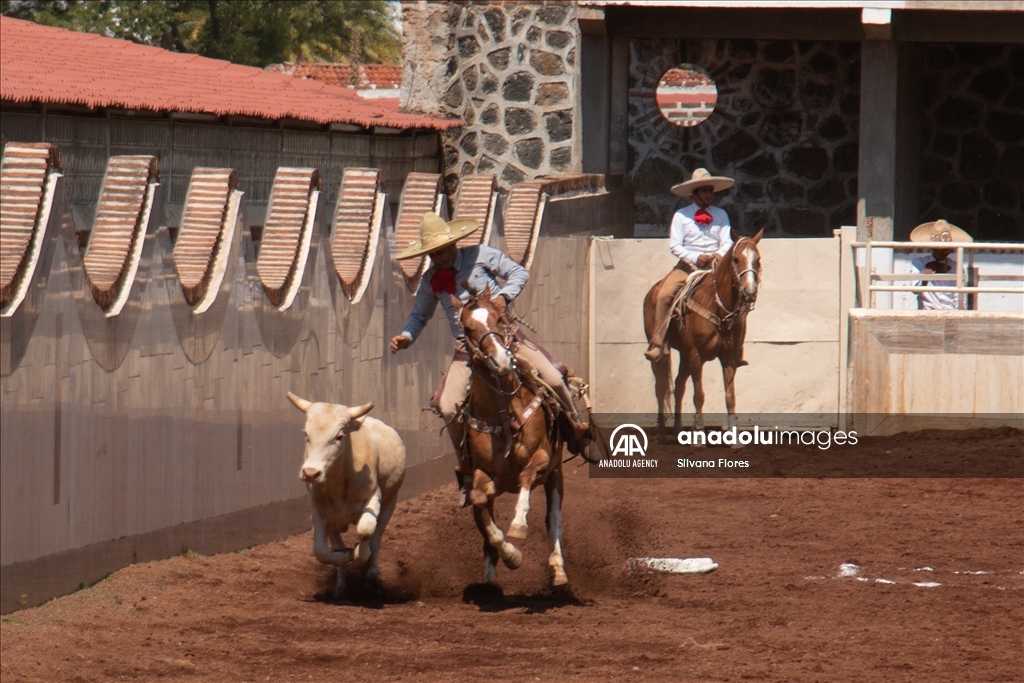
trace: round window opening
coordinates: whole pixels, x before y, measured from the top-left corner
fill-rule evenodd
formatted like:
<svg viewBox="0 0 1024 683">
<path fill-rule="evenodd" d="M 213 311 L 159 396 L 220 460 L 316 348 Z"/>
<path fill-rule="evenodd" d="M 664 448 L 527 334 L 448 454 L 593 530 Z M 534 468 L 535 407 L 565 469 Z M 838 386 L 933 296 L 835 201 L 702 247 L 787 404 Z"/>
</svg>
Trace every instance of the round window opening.
<svg viewBox="0 0 1024 683">
<path fill-rule="evenodd" d="M 696 126 L 708 118 L 713 112 L 717 99 L 717 88 L 713 80 L 703 68 L 690 64 L 681 64 L 668 70 L 660 77 L 656 91 L 656 102 L 661 113 L 670 123 L 684 128 Z"/>
</svg>

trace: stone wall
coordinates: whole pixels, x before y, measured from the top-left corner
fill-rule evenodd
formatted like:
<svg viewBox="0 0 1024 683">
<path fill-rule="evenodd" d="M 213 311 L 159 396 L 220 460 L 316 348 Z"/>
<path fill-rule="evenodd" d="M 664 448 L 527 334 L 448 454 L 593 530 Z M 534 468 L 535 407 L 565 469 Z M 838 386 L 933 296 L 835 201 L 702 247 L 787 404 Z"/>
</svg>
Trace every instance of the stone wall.
<svg viewBox="0 0 1024 683">
<path fill-rule="evenodd" d="M 796 41 L 632 39 L 630 68 L 628 169 L 635 191 L 635 218 L 639 234 L 666 234 L 673 211 L 690 202 L 670 195 L 669 187 L 688 178 L 697 167 L 737 179 L 737 185 L 716 203 L 729 211 L 734 227 L 749 235 L 764 227 L 766 235 L 824 236 L 841 225 L 853 225 L 856 220 L 860 72 L 860 43 Z M 690 129 L 669 124 L 656 108 L 655 89 L 663 72 L 681 63 L 691 63 L 706 70 L 716 82 L 719 94 L 714 112 L 706 121 Z"/>
<path fill-rule="evenodd" d="M 947 45 L 932 44 L 925 48 L 923 147 L 920 212 L 922 221 L 944 218 L 966 230 L 979 240 L 997 240 L 1024 241 L 1024 209 L 1022 195 L 1024 184 L 1024 46 L 967 44 Z"/>
<path fill-rule="evenodd" d="M 404 110 L 461 117 L 467 125 L 444 135 L 445 184 L 450 198 L 455 196 L 460 176 L 476 173 L 498 175 L 500 191 L 507 192 L 514 183 L 547 175 L 580 171 L 578 122 L 574 112 L 578 98 L 577 44 L 580 40 L 575 7 L 567 2 L 525 3 L 503 2 L 457 3 L 414 2 L 403 4 L 404 57 L 403 102 Z"/>
</svg>

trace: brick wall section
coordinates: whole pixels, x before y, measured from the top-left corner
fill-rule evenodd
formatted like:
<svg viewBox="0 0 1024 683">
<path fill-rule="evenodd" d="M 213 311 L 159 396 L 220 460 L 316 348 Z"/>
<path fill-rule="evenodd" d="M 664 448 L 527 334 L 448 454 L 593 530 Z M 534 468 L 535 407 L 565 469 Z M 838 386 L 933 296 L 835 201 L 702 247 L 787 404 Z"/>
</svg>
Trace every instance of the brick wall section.
<svg viewBox="0 0 1024 683">
<path fill-rule="evenodd" d="M 157 161 L 155 156 L 139 155 L 135 156 L 115 156 L 110 158 L 102 185 L 95 218 L 83 264 L 94 297 L 101 307 L 108 308 L 116 298 L 127 270 L 128 258 L 137 241 L 142 238 L 143 207 L 149 184 L 158 181 Z"/>
<path fill-rule="evenodd" d="M 45 227 L 37 225 L 42 206 L 47 178 L 51 170 L 60 169 L 60 157 L 56 148 L 47 144 L 10 143 L 6 146 L 0 168 L 0 307 L 6 307 L 13 299 L 24 267 L 29 257 L 33 234 Z"/>
<path fill-rule="evenodd" d="M 352 297 L 365 273 L 376 202 L 383 186 L 382 174 L 379 169 L 365 168 L 347 168 L 344 173 L 338 202 L 333 222 L 331 247 L 333 263 L 346 295 Z"/>
<path fill-rule="evenodd" d="M 276 306 L 282 303 L 294 272 L 303 230 L 310 208 L 310 198 L 313 192 L 320 189 L 319 170 L 310 168 L 281 168 L 277 169 L 272 189 L 257 262 L 257 271 L 269 299 Z"/>
<path fill-rule="evenodd" d="M 482 2 L 478 3 L 408 3 L 402 8 L 406 41 L 402 92 L 404 110 L 462 117 L 466 127 L 449 131 L 444 136 L 445 183 L 450 197 L 455 197 L 460 178 L 475 174 L 496 174 L 501 192 L 506 194 L 515 183 L 543 176 L 578 171 L 580 163 L 574 113 L 578 79 L 577 48 L 579 37 L 575 4 L 565 3 Z"/>
<path fill-rule="evenodd" d="M 763 228 L 768 235 L 827 236 L 833 228 L 856 223 L 860 64 L 858 43 L 734 40 L 635 39 L 631 40 L 628 165 L 635 192 L 635 223 L 649 225 L 666 234 L 673 212 L 691 202 L 670 195 L 670 186 L 689 178 L 693 170 L 702 166 L 715 174 L 734 177 L 738 184 L 715 202 L 729 212 L 734 227 L 749 235 Z M 670 124 L 658 110 L 655 95 L 657 84 L 664 71 L 687 62 L 707 70 L 719 90 L 714 112 L 702 123 L 689 129 Z"/>
<path fill-rule="evenodd" d="M 196 167 L 192 173 L 186 197 L 181 228 L 173 252 L 174 265 L 185 297 L 189 304 L 194 306 L 204 297 L 209 280 L 210 269 L 223 245 L 222 236 L 226 228 L 234 227 L 224 225 L 225 216 L 232 192 L 237 186 L 237 176 L 232 169 Z"/>
<path fill-rule="evenodd" d="M 963 228 L 980 240 L 1024 241 L 1024 71 L 1024 46 L 959 44 L 955 45 L 930 45 L 925 48 L 924 107 L 921 182 L 921 221 L 943 218 Z"/>
</svg>

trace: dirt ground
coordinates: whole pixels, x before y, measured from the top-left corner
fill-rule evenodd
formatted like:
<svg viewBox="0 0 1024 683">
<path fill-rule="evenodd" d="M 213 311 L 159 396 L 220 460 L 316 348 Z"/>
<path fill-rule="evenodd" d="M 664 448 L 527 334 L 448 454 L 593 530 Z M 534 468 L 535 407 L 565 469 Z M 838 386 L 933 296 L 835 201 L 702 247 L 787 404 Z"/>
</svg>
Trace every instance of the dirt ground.
<svg viewBox="0 0 1024 683">
<path fill-rule="evenodd" d="M 587 468 L 568 463 L 565 501 L 565 551 L 572 592 L 552 593 L 547 587 L 547 539 L 543 529 L 543 493 L 534 491 L 530 538 L 518 544 L 526 558 L 521 570 L 499 569 L 497 590 L 482 588 L 481 542 L 468 510 L 456 510 L 454 485 L 402 504 L 387 532 L 382 552 L 383 594 L 358 604 L 326 600 L 323 591 L 333 584 L 330 571 L 313 559 L 309 533 L 230 554 L 207 557 L 192 554 L 126 568 L 89 589 L 3 617 L 0 675 L 5 683 L 21 681 L 284 681 L 297 680 L 468 681 L 1021 681 L 1024 673 L 1024 479 L 590 479 Z M 1015 430 L 940 432 L 866 440 L 875 449 L 982 456 L 1023 450 L 1024 434 Z M 712 557 L 721 567 L 709 575 L 623 574 L 628 557 Z M 507 495 L 500 500 L 500 523 L 507 528 L 514 501 Z"/>
</svg>

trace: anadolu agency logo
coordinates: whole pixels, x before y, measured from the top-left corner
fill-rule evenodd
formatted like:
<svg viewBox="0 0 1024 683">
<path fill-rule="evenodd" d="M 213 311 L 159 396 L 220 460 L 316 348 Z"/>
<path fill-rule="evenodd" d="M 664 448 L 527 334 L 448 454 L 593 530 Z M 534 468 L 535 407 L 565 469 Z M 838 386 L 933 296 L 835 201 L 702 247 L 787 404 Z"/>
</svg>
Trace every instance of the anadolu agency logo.
<svg viewBox="0 0 1024 683">
<path fill-rule="evenodd" d="M 657 468 L 657 459 L 646 459 L 646 454 L 649 444 L 648 437 L 645 431 L 635 424 L 626 423 L 620 425 L 614 429 L 609 439 L 609 445 L 611 457 L 607 459 L 601 459 L 596 466 L 603 468 Z"/>
</svg>

